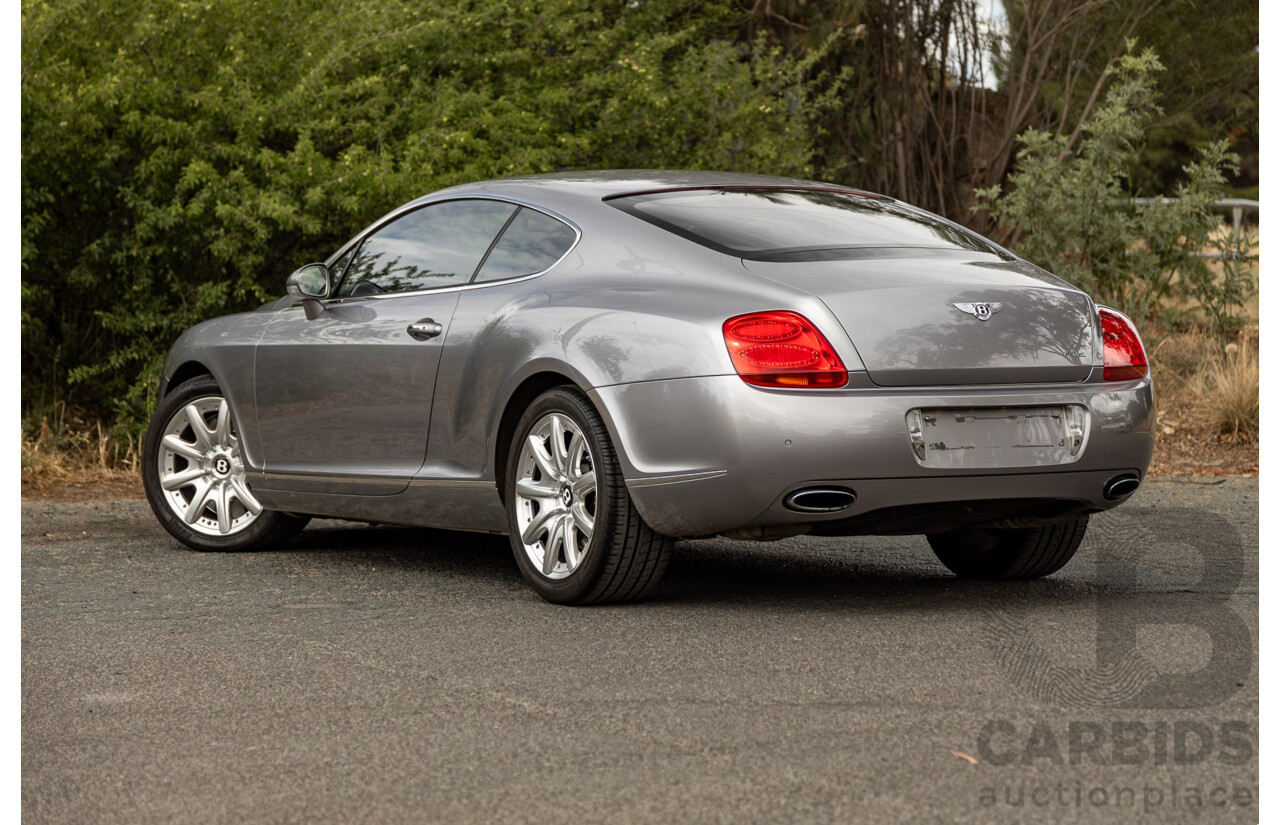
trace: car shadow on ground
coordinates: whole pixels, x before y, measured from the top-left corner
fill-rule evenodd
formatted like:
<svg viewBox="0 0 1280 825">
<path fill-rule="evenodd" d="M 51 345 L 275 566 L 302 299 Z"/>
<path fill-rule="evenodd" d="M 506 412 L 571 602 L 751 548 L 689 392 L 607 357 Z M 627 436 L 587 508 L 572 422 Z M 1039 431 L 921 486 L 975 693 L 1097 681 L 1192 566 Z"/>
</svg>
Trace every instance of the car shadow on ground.
<svg viewBox="0 0 1280 825">
<path fill-rule="evenodd" d="M 1093 581 L 1094 565 L 1080 559 L 1051 578 L 1027 582 L 974 582 L 957 579 L 937 562 L 922 537 L 796 538 L 770 544 L 719 539 L 678 542 L 669 567 L 654 592 L 641 605 L 738 604 L 803 607 L 840 606 L 846 609 L 851 601 L 918 609 L 934 606 L 985 608 L 998 602 L 1005 608 L 1025 600 L 1029 604 L 1085 602 L 1108 590 L 1106 584 Z M 424 575 L 460 575 L 474 579 L 477 589 L 508 588 L 521 581 L 507 537 L 406 527 L 362 525 L 317 521 L 282 550 L 313 558 L 317 564 L 338 566 L 370 563 Z"/>
<path fill-rule="evenodd" d="M 518 579 L 519 575 L 512 560 L 510 546 L 505 536 L 378 524 L 368 524 L 316 519 L 298 536 L 276 551 L 325 558 L 328 563 L 340 564 L 345 560 L 355 563 L 376 562 L 387 567 L 419 570 L 423 573 L 473 571 L 478 581 Z"/>
</svg>

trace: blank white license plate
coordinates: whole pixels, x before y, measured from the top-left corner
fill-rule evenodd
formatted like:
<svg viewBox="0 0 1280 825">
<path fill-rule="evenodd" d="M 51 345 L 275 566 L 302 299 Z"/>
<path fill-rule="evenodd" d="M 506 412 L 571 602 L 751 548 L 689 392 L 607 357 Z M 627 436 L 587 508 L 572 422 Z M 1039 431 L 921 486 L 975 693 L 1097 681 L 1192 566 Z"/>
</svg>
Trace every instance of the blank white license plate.
<svg viewBox="0 0 1280 825">
<path fill-rule="evenodd" d="M 1073 463 L 1083 453 L 1084 409 L 1079 406 L 1072 410 L 1061 406 L 1042 407 L 977 408 L 967 409 L 920 409 L 910 411 L 907 416 L 908 432 L 918 461 L 924 466 L 942 468 L 984 468 L 1029 467 Z M 919 447 L 923 442 L 923 458 Z"/>
</svg>

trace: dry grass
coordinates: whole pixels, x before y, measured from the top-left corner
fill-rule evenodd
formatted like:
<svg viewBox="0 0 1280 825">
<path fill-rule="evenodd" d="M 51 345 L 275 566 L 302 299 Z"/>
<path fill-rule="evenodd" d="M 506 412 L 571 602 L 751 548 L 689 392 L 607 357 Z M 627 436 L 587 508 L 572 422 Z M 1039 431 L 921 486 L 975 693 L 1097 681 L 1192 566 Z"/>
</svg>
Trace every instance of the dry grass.
<svg viewBox="0 0 1280 825">
<path fill-rule="evenodd" d="M 1171 393 L 1182 396 L 1190 392 L 1190 381 L 1209 364 L 1221 348 L 1221 344 L 1204 331 L 1176 332 L 1161 334 L 1147 330 L 1142 333 L 1159 398 L 1169 398 Z"/>
<path fill-rule="evenodd" d="M 1258 409 L 1259 387 L 1257 325 L 1251 325 L 1232 338 L 1201 331 L 1168 331 L 1148 330 L 1144 333 L 1155 386 L 1157 416 L 1155 453 L 1150 475 L 1256 475 L 1258 471 Z"/>
<path fill-rule="evenodd" d="M 1236 341 L 1227 345 L 1219 352 L 1214 352 L 1190 381 L 1190 387 L 1200 414 L 1212 430 L 1235 441 L 1256 442 L 1260 425 L 1259 384 L 1258 331 L 1256 327 L 1247 327 L 1239 333 Z"/>
<path fill-rule="evenodd" d="M 24 423 L 21 435 L 21 477 L 24 490 L 47 490 L 61 486 L 72 488 L 93 484 L 133 485 L 139 477 L 139 443 L 124 428 L 107 426 L 101 421 L 89 422 L 67 411 L 65 405 L 55 404 L 50 412 L 40 417 L 38 424 L 30 421 Z"/>
</svg>

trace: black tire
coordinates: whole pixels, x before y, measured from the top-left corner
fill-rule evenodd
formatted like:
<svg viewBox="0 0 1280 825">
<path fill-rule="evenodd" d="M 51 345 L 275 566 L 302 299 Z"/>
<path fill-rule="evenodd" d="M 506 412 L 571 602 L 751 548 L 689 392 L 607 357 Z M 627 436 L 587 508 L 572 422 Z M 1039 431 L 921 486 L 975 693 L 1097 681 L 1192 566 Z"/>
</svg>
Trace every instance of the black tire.
<svg viewBox="0 0 1280 825">
<path fill-rule="evenodd" d="M 519 420 L 508 455 L 505 492 L 512 549 L 523 578 L 546 600 L 560 604 L 602 604 L 636 600 L 648 594 L 661 577 L 669 561 L 674 541 L 655 532 L 643 521 L 627 491 L 608 432 L 598 412 L 580 392 L 564 387 L 552 389 L 535 399 Z M 566 452 L 558 459 L 549 456 L 557 433 Z M 534 441 L 541 445 L 543 462 L 534 455 Z M 527 545 L 521 530 L 531 531 Z M 584 524 L 592 524 L 584 536 Z M 549 562 L 547 548 L 553 551 Z"/>
<path fill-rule="evenodd" d="M 1009 529 L 990 529 L 967 527 L 926 537 L 941 562 L 959 577 L 971 579 L 1034 579 L 1054 573 L 1072 559 L 1084 536 L 1088 525 L 1089 515 L 1081 515 L 1069 521 L 1044 527 Z"/>
<path fill-rule="evenodd" d="M 259 505 L 245 482 L 234 418 L 216 381 L 208 375 L 194 378 L 173 389 L 158 406 L 148 426 L 142 445 L 142 471 L 146 497 L 161 526 L 179 541 L 194 549 L 206 551 L 239 551 L 265 549 L 287 541 L 305 527 L 309 518 L 262 509 L 255 516 L 251 507 Z M 204 431 L 198 435 L 189 414 L 189 408 L 206 423 Z M 183 510 L 192 515 L 192 522 L 185 519 Z M 167 434 L 177 440 L 164 440 Z"/>
</svg>

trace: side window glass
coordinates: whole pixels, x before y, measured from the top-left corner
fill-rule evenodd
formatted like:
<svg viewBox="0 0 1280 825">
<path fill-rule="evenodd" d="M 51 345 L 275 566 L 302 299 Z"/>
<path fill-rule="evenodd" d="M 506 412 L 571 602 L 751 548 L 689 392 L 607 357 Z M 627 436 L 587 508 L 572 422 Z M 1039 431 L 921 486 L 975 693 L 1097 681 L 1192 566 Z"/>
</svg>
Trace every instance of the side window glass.
<svg viewBox="0 0 1280 825">
<path fill-rule="evenodd" d="M 573 245 L 576 235 L 574 230 L 562 222 L 540 212 L 522 207 L 509 224 L 485 261 L 476 278 L 476 283 L 500 280 L 537 273 L 549 268 Z"/>
<path fill-rule="evenodd" d="M 459 200 L 430 205 L 404 215 L 365 238 L 351 262 L 338 290 L 339 297 L 372 295 L 432 289 L 468 283 L 491 243 L 517 207 L 506 203 L 488 200 Z"/>
</svg>

